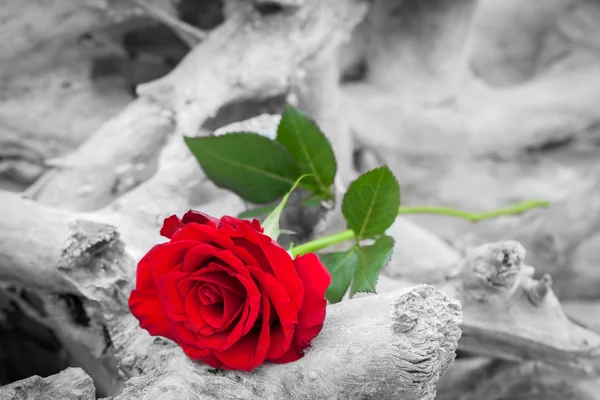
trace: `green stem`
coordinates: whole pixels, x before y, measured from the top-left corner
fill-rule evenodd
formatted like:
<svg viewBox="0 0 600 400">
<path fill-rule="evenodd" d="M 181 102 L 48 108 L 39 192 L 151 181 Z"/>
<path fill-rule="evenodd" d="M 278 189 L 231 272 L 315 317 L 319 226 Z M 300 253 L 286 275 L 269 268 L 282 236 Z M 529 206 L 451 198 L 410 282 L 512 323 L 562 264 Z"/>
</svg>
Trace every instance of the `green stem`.
<svg viewBox="0 0 600 400">
<path fill-rule="evenodd" d="M 405 214 L 411 214 L 424 213 L 442 215 L 456 217 L 472 222 L 477 222 L 483 220 L 501 216 L 519 214 L 534 208 L 543 207 L 548 207 L 551 202 L 544 200 L 530 200 L 511 206 L 488 212 L 478 213 L 472 213 L 462 210 L 444 207 L 429 206 L 415 207 L 399 207 L 398 215 Z"/>
<path fill-rule="evenodd" d="M 460 218 L 472 222 L 477 222 L 483 220 L 501 216 L 519 214 L 534 208 L 543 207 L 548 207 L 551 202 L 544 200 L 529 200 L 524 202 L 511 206 L 488 212 L 478 213 L 472 213 L 462 210 L 452 208 L 432 206 L 410 207 L 399 207 L 398 211 L 398 215 L 407 214 L 415 214 L 424 213 L 448 216 Z M 313 240 L 293 248 L 290 251 L 293 257 L 317 251 L 322 249 L 354 238 L 354 234 L 352 230 L 347 230 Z"/>
<path fill-rule="evenodd" d="M 348 229 L 334 234 L 316 239 L 297 246 L 292 248 L 290 251 L 293 257 L 317 251 L 335 244 L 343 242 L 354 238 L 354 234 L 352 230 Z"/>
</svg>

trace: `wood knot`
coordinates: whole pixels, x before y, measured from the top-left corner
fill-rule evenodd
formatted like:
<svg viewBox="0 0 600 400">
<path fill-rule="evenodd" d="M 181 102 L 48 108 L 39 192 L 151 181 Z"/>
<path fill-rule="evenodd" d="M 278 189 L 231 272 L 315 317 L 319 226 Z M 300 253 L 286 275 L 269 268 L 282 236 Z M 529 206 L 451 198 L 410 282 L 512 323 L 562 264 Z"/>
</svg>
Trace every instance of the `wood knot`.
<svg viewBox="0 0 600 400">
<path fill-rule="evenodd" d="M 515 241 L 501 241 L 488 243 L 468 251 L 463 268 L 467 274 L 471 273 L 479 279 L 484 280 L 489 286 L 504 288 L 511 288 L 515 285 L 516 279 L 523 266 L 523 260 L 525 257 L 525 250 L 521 244 Z"/>
<path fill-rule="evenodd" d="M 546 296 L 551 289 L 552 283 L 552 279 L 550 275 L 544 274 L 539 281 L 535 281 L 533 285 L 526 291 L 529 301 L 534 305 L 540 305 L 544 300 Z"/>
</svg>

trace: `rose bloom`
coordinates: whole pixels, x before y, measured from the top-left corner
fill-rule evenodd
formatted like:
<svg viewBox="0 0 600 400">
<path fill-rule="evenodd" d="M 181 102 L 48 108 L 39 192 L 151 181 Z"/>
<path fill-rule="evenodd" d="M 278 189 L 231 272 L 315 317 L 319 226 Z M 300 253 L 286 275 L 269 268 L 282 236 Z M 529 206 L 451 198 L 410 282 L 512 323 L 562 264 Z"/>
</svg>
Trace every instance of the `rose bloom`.
<svg viewBox="0 0 600 400">
<path fill-rule="evenodd" d="M 129 297 L 129 306 L 132 313 L 139 321 L 141 327 L 152 335 L 166 337 L 178 343 L 190 358 L 204 362 L 215 368 L 251 371 L 265 361 L 280 363 L 292 362 L 301 358 L 312 340 L 321 331 L 326 312 L 325 290 L 330 285 L 331 276 L 315 254 L 308 254 L 292 259 L 288 252 L 263 233 L 263 229 L 257 219 L 250 222 L 227 216 L 217 219 L 196 211 L 189 211 L 180 219 L 174 215 L 166 219 L 160 233 L 171 241 L 153 247 L 140 261 L 137 268 L 136 287 Z"/>
</svg>

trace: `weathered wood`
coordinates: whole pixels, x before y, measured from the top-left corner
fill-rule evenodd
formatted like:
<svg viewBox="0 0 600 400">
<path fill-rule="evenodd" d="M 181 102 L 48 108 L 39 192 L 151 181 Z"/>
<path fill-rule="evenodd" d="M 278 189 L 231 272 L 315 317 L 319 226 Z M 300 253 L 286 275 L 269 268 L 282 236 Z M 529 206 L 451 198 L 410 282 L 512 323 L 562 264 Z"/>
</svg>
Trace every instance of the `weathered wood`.
<svg viewBox="0 0 600 400">
<path fill-rule="evenodd" d="M 76 368 L 68 368 L 60 373 L 46 378 L 35 376 L 0 387 L 0 399 L 5 400 L 91 400 L 96 399 L 95 390 L 91 379 L 82 369 Z"/>
<path fill-rule="evenodd" d="M 147 373 L 128 382 L 122 394 L 113 400 L 167 398 L 171 397 L 195 399 L 224 399 L 333 398 L 357 399 L 368 398 L 434 399 L 435 394 L 434 383 L 453 358 L 453 351 L 459 332 L 455 327 L 460 314 L 458 303 L 449 303 L 429 286 L 420 286 L 400 297 L 394 293 L 354 300 L 329 307 L 323 331 L 313 342 L 313 348 L 300 360 L 292 364 L 266 365 L 249 374 L 234 371 L 216 372 L 205 366 L 194 364 L 177 349 L 171 348 L 167 344 L 152 353 Z"/>
<path fill-rule="evenodd" d="M 323 50 L 307 64 L 303 74 L 296 78 L 293 93 L 299 109 L 315 120 L 319 127 L 327 136 L 331 144 L 336 157 L 337 171 L 336 175 L 346 186 L 357 177 L 356 173 L 353 167 L 353 155 L 354 143 L 347 120 L 343 117 L 342 106 L 342 95 L 339 82 L 340 78 L 339 53 L 341 44 L 347 41 L 347 37 L 340 35 L 333 37 Z"/>
<path fill-rule="evenodd" d="M 141 97 L 92 135 L 87 142 L 40 178 L 40 183 L 29 192 L 38 202 L 78 211 L 94 210 L 107 205 L 113 200 L 149 177 L 154 171 L 155 160 L 168 135 L 173 129 L 171 118 L 175 119 L 178 135 L 196 136 L 203 122 L 225 105 L 238 100 L 268 97 L 286 92 L 295 76 L 299 67 L 316 56 L 332 36 L 346 36 L 365 14 L 367 5 L 357 1 L 342 1 L 322 2 L 313 0 L 296 9 L 273 16 L 262 16 L 247 2 L 239 2 L 235 13 L 224 23 L 213 31 L 207 39 L 194 48 L 170 74 L 156 81 L 139 86 L 138 92 Z M 231 64 L 232 56 L 237 62 Z"/>
<path fill-rule="evenodd" d="M 420 286 L 406 291 L 368 297 L 330 306 L 324 328 L 305 357 L 295 364 L 266 365 L 251 374 L 232 372 L 215 373 L 211 368 L 192 362 L 171 341 L 150 337 L 128 311 L 127 298 L 132 286 L 135 263 L 112 227 L 82 219 L 83 215 L 71 214 L 44 206 L 1 191 L 0 240 L 2 251 L 0 279 L 34 288 L 41 294 L 46 312 L 54 322 L 53 327 L 71 350 L 78 350 L 90 374 L 106 393 L 119 393 L 124 380 L 123 392 L 115 399 L 154 399 L 177 395 L 183 398 L 263 398 L 318 398 L 325 394 L 348 399 L 369 397 L 387 398 L 398 396 L 408 399 L 433 399 L 435 383 L 454 357 L 454 349 L 460 334 L 460 304 L 428 286 Z M 112 371 L 113 381 L 103 381 L 106 371 Z"/>
<path fill-rule="evenodd" d="M 489 243 L 475 248 L 467 252 L 460 264 L 449 276 L 447 280 L 436 285 L 441 290 L 462 303 L 464 315 L 462 327 L 463 333 L 459 349 L 485 356 L 509 360 L 533 360 L 543 362 L 573 376 L 591 378 L 600 376 L 600 335 L 573 322 L 565 314 L 551 288 L 552 282 L 549 275 L 544 275 L 538 280 L 533 279 L 534 268 L 524 263 L 525 249 L 515 241 Z M 378 292 L 394 289 L 393 279 L 386 278 Z M 402 287 L 409 285 L 404 281 L 398 281 L 397 286 Z"/>
<path fill-rule="evenodd" d="M 359 142 L 366 143 L 377 164 L 387 163 L 401 182 L 403 205 L 435 204 L 475 211 L 486 211 L 531 198 L 550 199 L 554 204 L 550 209 L 528 215 L 474 224 L 437 216 L 409 217 L 458 249 L 495 240 L 516 239 L 524 244 L 539 271 L 550 273 L 556 278 L 555 291 L 560 298 L 579 296 L 594 298 L 600 296 L 597 268 L 593 268 L 596 251 L 588 244 L 584 252 L 577 249 L 598 232 L 597 194 L 598 110 L 600 91 L 588 85 L 600 71 L 600 59 L 593 49 L 596 26 L 590 22 L 599 16 L 597 3 L 581 1 L 524 3 L 517 1 L 480 0 L 474 15 L 464 1 L 448 3 L 432 0 L 416 2 L 376 2 L 367 19 L 380 24 L 362 24 L 367 47 L 375 57 L 364 54 L 368 72 L 365 81 L 342 86 L 347 119 Z M 489 81 L 468 73 L 473 62 L 488 69 L 486 77 L 504 71 L 509 75 L 523 64 L 529 70 L 500 90 Z M 519 24 L 514 30 L 506 28 L 507 24 Z M 506 220 L 515 226 L 507 231 Z"/>
<path fill-rule="evenodd" d="M 507 399 L 514 400 L 596 400 L 599 387 L 597 382 L 577 379 L 540 362 L 530 362 L 520 363 L 496 360 L 476 359 L 468 359 L 456 361 L 438 384 L 438 400 L 478 400 L 482 399 L 499 400 Z"/>
</svg>

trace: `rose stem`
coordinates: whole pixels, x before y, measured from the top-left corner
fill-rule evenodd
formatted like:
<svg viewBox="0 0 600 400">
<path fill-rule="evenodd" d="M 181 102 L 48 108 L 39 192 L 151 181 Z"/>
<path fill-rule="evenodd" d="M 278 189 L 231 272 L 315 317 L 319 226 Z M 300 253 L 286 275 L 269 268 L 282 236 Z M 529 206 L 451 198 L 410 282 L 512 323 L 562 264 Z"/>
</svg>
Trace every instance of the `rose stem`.
<svg viewBox="0 0 600 400">
<path fill-rule="evenodd" d="M 534 208 L 545 207 L 549 206 L 551 202 L 544 200 L 529 200 L 518 204 L 488 212 L 478 213 L 472 213 L 462 210 L 444 207 L 430 206 L 408 207 L 399 206 L 398 215 L 424 213 L 448 216 L 460 218 L 472 222 L 476 222 L 501 216 L 519 214 Z M 340 243 L 354 238 L 354 232 L 349 229 L 344 231 L 310 241 L 292 248 L 290 251 L 293 257 L 317 251 L 338 243 Z"/>
</svg>

